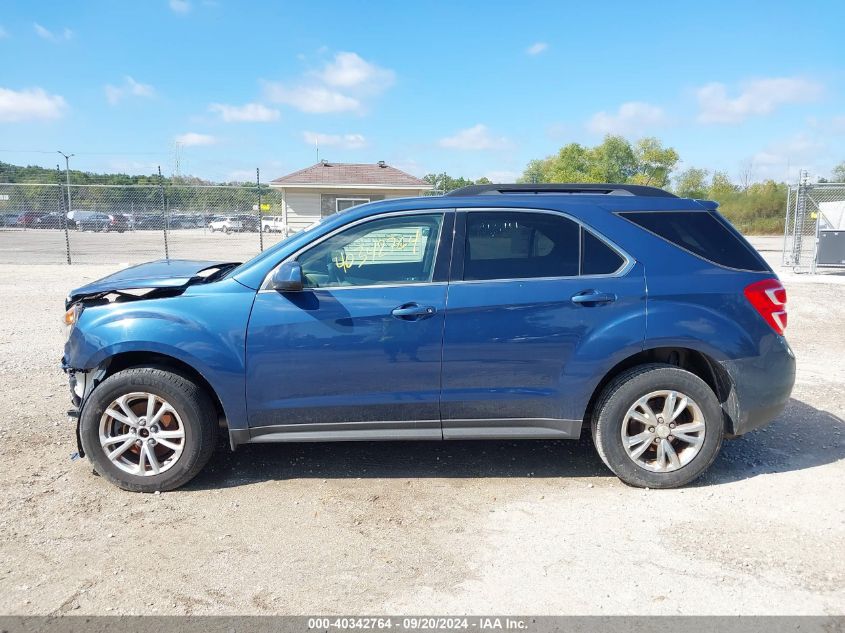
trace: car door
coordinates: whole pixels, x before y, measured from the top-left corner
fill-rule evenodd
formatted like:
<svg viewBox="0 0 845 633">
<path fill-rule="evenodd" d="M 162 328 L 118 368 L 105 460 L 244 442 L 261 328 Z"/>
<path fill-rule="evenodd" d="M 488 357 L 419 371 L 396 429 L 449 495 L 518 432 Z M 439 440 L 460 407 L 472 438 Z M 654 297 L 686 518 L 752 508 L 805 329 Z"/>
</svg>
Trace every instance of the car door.
<svg viewBox="0 0 845 633">
<path fill-rule="evenodd" d="M 397 212 L 361 220 L 327 235 L 293 257 L 301 264 L 306 287 L 301 292 L 282 292 L 264 288 L 257 293 L 247 332 L 247 398 L 251 436 L 296 439 L 441 438 L 439 407 L 442 336 L 454 213 L 446 211 Z"/>
<path fill-rule="evenodd" d="M 457 214 L 453 263 L 444 333 L 442 398 L 441 405 L 444 438 L 495 437 L 578 437 L 585 405 L 598 379 L 595 374 L 619 353 L 640 351 L 645 334 L 645 283 L 642 266 L 577 221 L 561 213 L 510 209 L 475 209 Z"/>
</svg>

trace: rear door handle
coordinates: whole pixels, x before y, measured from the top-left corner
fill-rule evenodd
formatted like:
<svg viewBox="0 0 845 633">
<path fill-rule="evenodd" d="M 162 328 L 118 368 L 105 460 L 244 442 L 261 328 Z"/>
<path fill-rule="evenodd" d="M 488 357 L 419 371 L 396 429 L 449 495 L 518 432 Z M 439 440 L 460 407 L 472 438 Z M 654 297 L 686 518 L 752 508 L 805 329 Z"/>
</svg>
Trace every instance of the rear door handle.
<svg viewBox="0 0 845 633">
<path fill-rule="evenodd" d="M 616 300 L 616 295 L 611 293 L 603 293 L 592 290 L 588 290 L 576 294 L 571 297 L 571 301 L 575 304 L 589 306 L 610 303 Z"/>
<path fill-rule="evenodd" d="M 421 306 L 415 303 L 408 303 L 395 308 L 391 312 L 392 316 L 402 319 L 410 320 L 414 320 L 431 317 L 436 313 L 436 309 L 432 306 Z"/>
</svg>

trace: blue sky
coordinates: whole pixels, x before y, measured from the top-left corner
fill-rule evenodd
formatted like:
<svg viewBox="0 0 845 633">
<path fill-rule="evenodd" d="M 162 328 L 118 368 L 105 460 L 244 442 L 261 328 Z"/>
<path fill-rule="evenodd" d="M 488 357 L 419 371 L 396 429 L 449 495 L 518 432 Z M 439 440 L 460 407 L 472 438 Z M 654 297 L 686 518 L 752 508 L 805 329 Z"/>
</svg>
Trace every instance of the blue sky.
<svg viewBox="0 0 845 633">
<path fill-rule="evenodd" d="M 83 169 L 148 173 L 160 164 L 166 175 L 173 172 L 177 151 L 182 172 L 216 180 L 251 179 L 257 166 L 267 180 L 316 162 L 315 140 L 323 158 L 339 162 L 385 161 L 418 175 L 433 171 L 505 181 L 514 179 L 530 159 L 546 156 L 571 141 L 594 145 L 609 131 L 632 138 L 653 134 L 677 149 L 686 165 L 727 171 L 735 180 L 748 171 L 754 179 L 795 177 L 800 167 L 822 176 L 845 158 L 845 3 L 833 0 L 807 3 L 712 1 L 706 3 L 558 2 L 253 2 L 230 0 L 87 0 L 83 2 L 3 0 L 0 15 L 0 161 L 55 166 L 57 149 L 75 153 L 72 165 Z"/>
</svg>

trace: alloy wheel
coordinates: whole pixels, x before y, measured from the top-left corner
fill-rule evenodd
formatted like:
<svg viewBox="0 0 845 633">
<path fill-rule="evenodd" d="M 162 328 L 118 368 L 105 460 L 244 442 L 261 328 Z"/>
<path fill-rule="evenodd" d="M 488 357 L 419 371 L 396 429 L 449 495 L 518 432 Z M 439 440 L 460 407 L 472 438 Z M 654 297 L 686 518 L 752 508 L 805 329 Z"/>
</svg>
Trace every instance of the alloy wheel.
<svg viewBox="0 0 845 633">
<path fill-rule="evenodd" d="M 684 393 L 673 390 L 659 390 L 647 394 L 636 401 L 625 414 L 621 430 L 622 443 L 628 456 L 637 466 L 653 472 L 672 472 L 690 463 L 699 453 L 704 442 L 705 430 L 705 420 L 701 409 L 695 401 Z"/>
<path fill-rule="evenodd" d="M 117 468 L 135 476 L 151 476 L 161 474 L 174 466 L 181 456 L 185 447 L 185 428 L 179 415 L 171 404 L 161 397 L 147 392 L 133 392 L 117 397 L 105 410 L 99 422 L 99 442 L 106 456 Z"/>
</svg>

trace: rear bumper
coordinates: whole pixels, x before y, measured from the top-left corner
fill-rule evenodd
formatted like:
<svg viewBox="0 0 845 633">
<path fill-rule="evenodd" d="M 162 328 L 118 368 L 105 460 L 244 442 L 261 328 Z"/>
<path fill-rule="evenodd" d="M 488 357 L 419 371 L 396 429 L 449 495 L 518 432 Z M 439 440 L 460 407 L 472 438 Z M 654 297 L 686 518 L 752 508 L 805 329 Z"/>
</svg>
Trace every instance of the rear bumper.
<svg viewBox="0 0 845 633">
<path fill-rule="evenodd" d="M 729 396 L 723 404 L 728 422 L 728 432 L 733 435 L 741 435 L 764 426 L 776 417 L 785 407 L 789 400 L 795 380 L 796 359 L 785 338 L 781 336 L 773 336 L 768 339 L 760 356 L 736 360 L 721 361 L 720 364 L 730 377 L 732 386 Z"/>
</svg>

